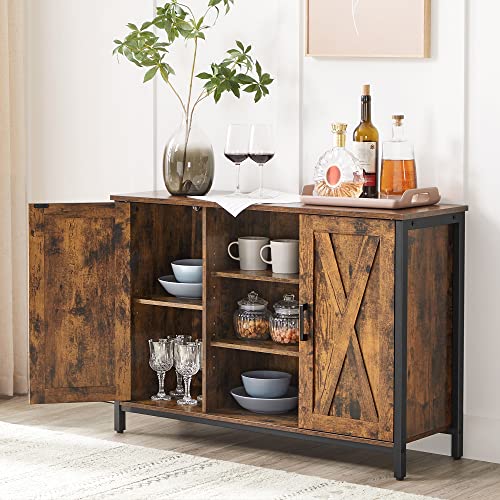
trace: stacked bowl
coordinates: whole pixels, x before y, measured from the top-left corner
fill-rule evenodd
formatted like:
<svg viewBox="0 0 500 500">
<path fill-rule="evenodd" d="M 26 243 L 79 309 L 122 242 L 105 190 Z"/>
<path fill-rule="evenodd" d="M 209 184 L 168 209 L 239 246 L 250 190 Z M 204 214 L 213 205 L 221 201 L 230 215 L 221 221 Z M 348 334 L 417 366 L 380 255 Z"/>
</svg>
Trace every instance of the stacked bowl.
<svg viewBox="0 0 500 500">
<path fill-rule="evenodd" d="M 240 406 L 254 413 L 273 414 L 277 414 L 286 413 L 296 408 L 298 400 L 297 391 L 297 387 L 290 387 L 291 374 L 284 372 L 265 370 L 248 371 L 241 375 L 243 386 L 231 390 L 231 394 Z"/>
<path fill-rule="evenodd" d="M 174 274 L 160 277 L 159 281 L 163 288 L 170 294 L 180 298 L 193 299 L 202 297 L 202 279 L 203 263 L 202 259 L 182 259 L 172 262 L 172 269 Z"/>
</svg>

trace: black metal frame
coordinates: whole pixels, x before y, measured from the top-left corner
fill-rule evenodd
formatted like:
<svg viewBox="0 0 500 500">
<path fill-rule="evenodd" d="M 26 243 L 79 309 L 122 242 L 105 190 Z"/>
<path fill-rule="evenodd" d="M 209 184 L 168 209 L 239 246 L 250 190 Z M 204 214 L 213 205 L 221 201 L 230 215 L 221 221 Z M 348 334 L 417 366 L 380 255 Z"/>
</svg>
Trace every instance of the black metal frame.
<svg viewBox="0 0 500 500">
<path fill-rule="evenodd" d="M 396 226 L 394 303 L 395 307 L 394 338 L 395 346 L 394 365 L 395 375 L 394 398 L 394 441 L 392 447 L 377 446 L 376 444 L 341 440 L 333 438 L 316 436 L 223 421 L 212 420 L 193 414 L 180 414 L 142 408 L 123 407 L 118 400 L 114 404 L 114 427 L 116 432 L 121 433 L 125 430 L 125 412 L 136 413 L 211 425 L 233 429 L 244 430 L 321 442 L 335 442 L 342 445 L 361 448 L 376 448 L 393 452 L 394 477 L 398 480 L 403 480 L 406 475 L 406 454 L 407 432 L 406 424 L 407 394 L 407 311 L 408 289 L 408 234 L 410 230 L 446 225 L 453 225 L 453 322 L 452 399 L 452 426 L 447 431 L 452 437 L 452 456 L 456 459 L 461 458 L 463 453 L 463 383 L 464 361 L 464 271 L 465 231 L 465 213 L 447 215 L 395 222 Z"/>
<path fill-rule="evenodd" d="M 125 413 L 122 409 L 119 401 L 115 401 L 114 404 L 114 430 L 118 433 L 123 433 L 126 428 L 126 418 Z"/>
<path fill-rule="evenodd" d="M 408 287 L 408 223 L 404 221 L 397 221 L 395 235 L 395 270 L 394 293 L 394 381 L 394 405 L 393 460 L 394 476 L 399 480 L 403 480 L 406 475 L 406 453 L 407 431 L 406 425 L 407 421 L 406 415 L 407 399 L 407 309 Z"/>
<path fill-rule="evenodd" d="M 395 268 L 395 293 L 394 297 L 395 313 L 394 333 L 395 339 L 395 357 L 394 362 L 395 376 L 394 399 L 394 437 L 393 456 L 394 475 L 397 480 L 402 480 L 406 477 L 407 407 L 407 311 L 408 289 L 408 231 L 446 225 L 453 225 L 453 322 L 452 342 L 453 346 L 452 357 L 452 427 L 447 431 L 452 437 L 451 455 L 457 460 L 463 456 L 463 384 L 464 362 L 464 267 L 465 245 L 465 214 L 461 213 L 404 221 L 396 221 Z"/>
</svg>

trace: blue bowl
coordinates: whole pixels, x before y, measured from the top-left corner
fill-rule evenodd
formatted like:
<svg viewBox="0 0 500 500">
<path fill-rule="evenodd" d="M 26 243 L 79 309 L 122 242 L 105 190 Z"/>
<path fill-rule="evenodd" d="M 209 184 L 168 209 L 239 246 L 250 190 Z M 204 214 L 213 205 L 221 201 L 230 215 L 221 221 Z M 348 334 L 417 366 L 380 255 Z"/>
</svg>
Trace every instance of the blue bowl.
<svg viewBox="0 0 500 500">
<path fill-rule="evenodd" d="M 194 283 L 198 284 L 202 283 L 203 259 L 183 259 L 172 262 L 171 266 L 176 279 L 180 283 Z"/>
<path fill-rule="evenodd" d="M 260 398 L 250 397 L 246 392 L 243 386 L 230 390 L 231 394 L 238 404 L 245 409 L 255 413 L 264 414 L 280 414 L 287 413 L 297 408 L 298 402 L 298 392 L 296 387 L 290 386 L 284 397 L 278 398 Z"/>
<path fill-rule="evenodd" d="M 247 394 L 252 397 L 259 398 L 279 398 L 283 396 L 287 393 L 291 379 L 291 374 L 285 372 L 264 370 L 256 370 L 243 373 L 241 376 L 244 387 Z"/>
<path fill-rule="evenodd" d="M 163 276 L 158 279 L 163 288 L 170 294 L 175 296 L 179 298 L 188 298 L 186 299 L 201 298 L 202 296 L 202 283 L 178 283 L 173 275 L 168 276 Z"/>
</svg>

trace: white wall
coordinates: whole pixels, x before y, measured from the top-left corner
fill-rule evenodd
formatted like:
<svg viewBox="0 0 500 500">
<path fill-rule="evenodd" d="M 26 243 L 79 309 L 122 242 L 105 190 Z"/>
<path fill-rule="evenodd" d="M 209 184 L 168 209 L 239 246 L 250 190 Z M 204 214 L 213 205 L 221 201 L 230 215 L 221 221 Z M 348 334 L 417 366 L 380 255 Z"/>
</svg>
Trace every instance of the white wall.
<svg viewBox="0 0 500 500">
<path fill-rule="evenodd" d="M 239 101 L 226 97 L 217 105 L 207 101 L 200 109 L 198 121 L 211 138 L 217 156 L 215 188 L 231 189 L 234 184 L 234 170 L 222 156 L 227 124 L 236 121 L 273 121 L 277 130 L 277 154 L 266 173 L 267 184 L 295 191 L 310 178 L 316 158 L 331 144 L 330 122 L 345 119 L 352 130 L 359 118 L 359 90 L 362 83 L 372 83 L 374 120 L 385 139 L 390 132 L 390 117 L 394 112 L 406 114 L 408 133 L 415 142 L 420 184 L 438 184 L 446 200 L 471 204 L 467 220 L 465 452 L 468 457 L 500 462 L 500 334 L 500 307 L 496 304 L 500 295 L 500 224 L 496 202 L 500 185 L 496 166 L 499 66 L 495 38 L 500 5 L 496 0 L 434 0 L 432 14 L 432 56 L 431 60 L 323 59 L 303 58 L 302 2 L 285 0 L 238 2 L 232 14 L 222 19 L 200 52 L 200 69 L 221 56 L 235 38 L 251 42 L 264 67 L 278 78 L 271 88 L 271 97 L 255 107 L 247 96 Z M 77 201 L 106 200 L 111 192 L 126 192 L 162 188 L 161 161 L 163 146 L 179 120 L 178 107 L 161 83 L 142 85 L 142 73 L 124 60 L 120 65 L 111 59 L 112 40 L 123 35 L 125 23 L 149 17 L 155 0 L 26 0 L 29 6 L 29 73 L 30 201 Z M 449 454 L 449 436 L 433 436 L 411 447 Z M 185 51 L 173 54 L 180 80 L 188 68 Z M 254 169 L 250 162 L 243 170 L 245 189 L 255 186 Z M 203 0 L 193 0 L 194 7 L 204 4 Z"/>
<path fill-rule="evenodd" d="M 464 188 L 470 209 L 467 221 L 466 334 L 466 425 L 466 448 L 468 456 L 500 462 L 500 308 L 498 303 L 500 296 L 500 220 L 498 206 L 500 188 L 497 161 L 500 104 L 497 98 L 497 84 L 500 80 L 500 65 L 496 40 L 500 5 L 496 0 L 469 1 L 468 12 L 468 47 L 466 55 L 467 67 L 466 79 L 468 91 L 465 106 L 467 120 L 466 139 L 466 166 L 464 180 Z"/>
<path fill-rule="evenodd" d="M 112 57 L 113 41 L 131 19 L 148 16 L 153 12 L 153 1 L 140 0 L 27 0 L 28 62 L 28 134 L 30 170 L 28 192 L 30 201 L 108 201 L 110 192 L 127 192 L 151 189 L 153 181 L 153 90 L 139 83 L 135 69 L 125 61 L 118 65 Z"/>
</svg>

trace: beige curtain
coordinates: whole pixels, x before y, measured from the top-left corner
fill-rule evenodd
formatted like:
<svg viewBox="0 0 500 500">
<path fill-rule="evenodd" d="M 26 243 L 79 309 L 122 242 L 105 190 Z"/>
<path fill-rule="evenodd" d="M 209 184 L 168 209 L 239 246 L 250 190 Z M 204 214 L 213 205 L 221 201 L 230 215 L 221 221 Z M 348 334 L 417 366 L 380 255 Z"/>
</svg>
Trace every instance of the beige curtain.
<svg viewBox="0 0 500 500">
<path fill-rule="evenodd" d="M 28 388 L 27 305 L 27 234 L 26 179 L 24 84 L 24 0 L 0 0 L 0 395 L 9 395 L 26 393 Z"/>
</svg>

